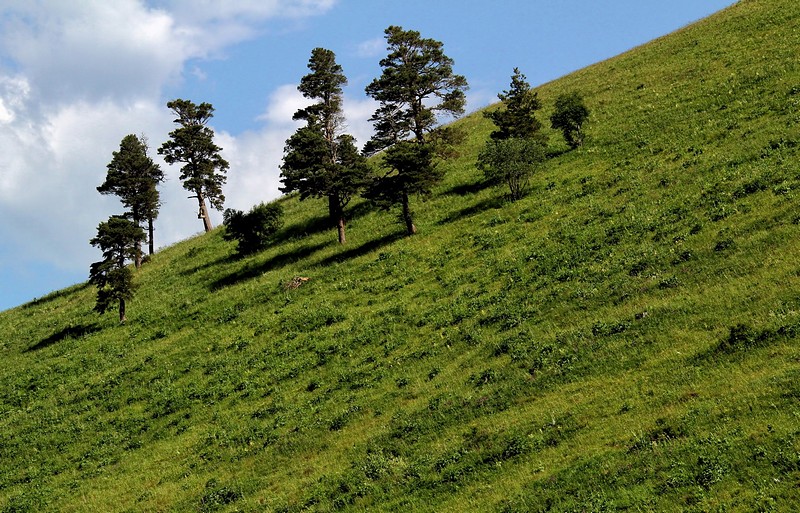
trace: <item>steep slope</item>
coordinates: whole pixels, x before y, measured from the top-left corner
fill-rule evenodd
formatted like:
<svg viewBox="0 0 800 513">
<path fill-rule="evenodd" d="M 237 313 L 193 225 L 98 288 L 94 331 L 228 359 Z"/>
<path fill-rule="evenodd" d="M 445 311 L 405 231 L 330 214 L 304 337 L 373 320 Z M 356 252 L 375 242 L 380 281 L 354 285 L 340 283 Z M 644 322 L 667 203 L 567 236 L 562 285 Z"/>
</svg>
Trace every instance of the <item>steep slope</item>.
<svg viewBox="0 0 800 513">
<path fill-rule="evenodd" d="M 287 225 L 271 249 L 240 261 L 218 231 L 164 249 L 137 274 L 141 287 L 124 326 L 92 313 L 93 289 L 79 285 L 0 315 L 0 511 L 362 511 L 800 510 L 800 413 L 798 227 L 800 84 L 800 5 L 790 0 L 747 0 L 696 25 L 538 88 L 546 107 L 562 92 L 580 89 L 592 111 L 584 148 L 571 152 L 551 133 L 552 157 L 537 175 L 526 199 L 509 204 L 501 191 L 484 186 L 473 163 L 491 128 L 478 112 L 460 122 L 471 134 L 459 157 L 447 163 L 447 180 L 428 201 L 416 203 L 420 234 L 409 239 L 391 215 L 356 204 L 344 248 L 324 225 L 325 204 L 286 198 Z M 297 288 L 290 286 L 294 277 L 310 278 Z"/>
</svg>

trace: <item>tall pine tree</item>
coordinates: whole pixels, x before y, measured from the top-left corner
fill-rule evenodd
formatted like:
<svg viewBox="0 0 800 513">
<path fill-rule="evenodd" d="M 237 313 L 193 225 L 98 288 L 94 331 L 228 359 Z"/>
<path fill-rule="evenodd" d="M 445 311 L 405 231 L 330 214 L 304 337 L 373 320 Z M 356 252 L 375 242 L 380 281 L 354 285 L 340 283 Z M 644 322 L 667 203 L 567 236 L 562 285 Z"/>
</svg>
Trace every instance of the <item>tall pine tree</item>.
<svg viewBox="0 0 800 513">
<path fill-rule="evenodd" d="M 329 216 L 337 227 L 339 243 L 346 243 L 345 222 L 345 209 L 352 197 L 364 187 L 369 170 L 366 160 L 357 150 L 353 136 L 342 133 L 344 118 L 342 107 L 342 88 L 347 82 L 341 66 L 337 64 L 333 51 L 315 47 L 307 64 L 311 72 L 302 78 L 298 90 L 307 98 L 314 100 L 311 105 L 296 112 L 292 119 L 305 121 L 306 125 L 301 127 L 287 140 L 281 172 L 282 192 L 299 192 L 301 199 L 312 197 L 324 197 L 328 199 Z"/>
<path fill-rule="evenodd" d="M 409 203 L 409 196 L 416 193 L 426 193 L 443 175 L 436 169 L 435 146 L 431 134 L 439 124 L 439 115 L 458 116 L 464 112 L 467 83 L 464 77 L 453 72 L 453 60 L 444 54 L 442 42 L 421 37 L 419 32 L 391 25 L 385 31 L 389 55 L 380 61 L 382 75 L 371 82 L 366 88 L 366 93 L 380 103 L 371 119 L 376 133 L 364 149 L 369 155 L 393 147 L 383 155 L 383 165 L 387 173 L 372 186 L 369 196 L 382 200 L 384 205 L 400 204 L 402 217 L 408 234 L 417 233 Z"/>
<path fill-rule="evenodd" d="M 153 254 L 154 249 L 153 236 L 153 222 L 157 218 L 160 205 L 160 196 L 157 187 L 164 179 L 164 173 L 148 154 L 146 137 L 129 134 L 122 139 L 119 150 L 112 153 L 112 160 L 107 166 L 107 174 L 104 182 L 96 189 L 102 194 L 113 194 L 119 197 L 124 207 L 128 209 L 127 214 L 136 226 L 140 226 L 146 222 L 148 227 L 149 253 Z M 141 267 L 142 257 L 141 247 L 137 247 L 135 262 L 137 268 Z"/>
<path fill-rule="evenodd" d="M 167 103 L 167 107 L 178 117 L 173 121 L 181 126 L 169 133 L 170 139 L 162 144 L 158 151 L 168 164 L 182 163 L 180 178 L 183 182 L 183 187 L 194 194 L 191 198 L 196 198 L 199 206 L 198 218 L 202 220 L 206 232 L 213 229 L 206 201 L 214 208 L 222 211 L 225 199 L 222 188 L 226 181 L 226 173 L 230 164 L 220 156 L 221 148 L 213 142 L 214 132 L 207 124 L 214 112 L 213 106 L 208 103 L 195 104 L 189 100 L 177 99 Z"/>
</svg>

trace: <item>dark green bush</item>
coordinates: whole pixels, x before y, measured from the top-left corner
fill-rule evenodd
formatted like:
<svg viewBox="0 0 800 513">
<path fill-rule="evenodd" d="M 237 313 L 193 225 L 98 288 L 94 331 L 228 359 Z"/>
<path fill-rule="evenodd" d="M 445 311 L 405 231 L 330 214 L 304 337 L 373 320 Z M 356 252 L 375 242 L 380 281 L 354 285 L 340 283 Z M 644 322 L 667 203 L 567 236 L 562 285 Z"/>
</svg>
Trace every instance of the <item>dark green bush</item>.
<svg viewBox="0 0 800 513">
<path fill-rule="evenodd" d="M 248 213 L 228 208 L 224 213 L 224 220 L 225 232 L 223 236 L 224 240 L 234 240 L 238 241 L 237 252 L 241 255 L 251 254 L 266 249 L 270 238 L 283 226 L 283 208 L 277 203 L 266 204 L 262 203 L 252 208 Z"/>
</svg>

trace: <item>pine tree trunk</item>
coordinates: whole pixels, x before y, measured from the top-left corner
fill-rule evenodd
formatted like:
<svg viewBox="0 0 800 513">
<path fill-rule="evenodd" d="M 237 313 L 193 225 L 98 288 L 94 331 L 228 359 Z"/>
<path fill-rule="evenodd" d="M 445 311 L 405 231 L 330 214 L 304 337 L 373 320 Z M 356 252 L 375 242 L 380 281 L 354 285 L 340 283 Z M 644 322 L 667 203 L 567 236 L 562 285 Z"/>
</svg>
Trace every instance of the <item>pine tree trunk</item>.
<svg viewBox="0 0 800 513">
<path fill-rule="evenodd" d="M 137 270 L 141 268 L 142 265 L 143 255 L 141 243 L 140 241 L 136 243 L 134 259 L 134 263 Z M 141 221 L 138 216 L 134 215 L 133 218 L 133 222 L 137 227 L 141 227 Z"/>
<path fill-rule="evenodd" d="M 346 244 L 345 224 L 345 220 L 344 215 L 340 214 L 337 222 L 338 234 L 339 244 Z"/>
<path fill-rule="evenodd" d="M 148 233 L 149 255 L 154 255 L 154 221 L 152 217 L 148 217 Z"/>
<path fill-rule="evenodd" d="M 402 216 L 405 223 L 408 235 L 412 235 L 416 234 L 417 230 L 416 226 L 414 225 L 409 206 L 409 199 L 407 193 L 404 192 L 402 195 Z"/>
<path fill-rule="evenodd" d="M 213 228 L 210 218 L 208 210 L 203 196 L 199 191 L 196 196 L 199 204 L 199 212 L 198 217 L 203 221 L 205 232 L 210 232 Z"/>
<path fill-rule="evenodd" d="M 338 204 L 338 198 L 334 195 L 328 195 L 329 216 L 332 226 L 338 226 L 340 215 L 340 210 Z"/>
<path fill-rule="evenodd" d="M 126 321 L 126 304 L 125 299 L 121 298 L 120 297 L 119 304 L 119 314 L 120 324 L 124 324 Z"/>
</svg>

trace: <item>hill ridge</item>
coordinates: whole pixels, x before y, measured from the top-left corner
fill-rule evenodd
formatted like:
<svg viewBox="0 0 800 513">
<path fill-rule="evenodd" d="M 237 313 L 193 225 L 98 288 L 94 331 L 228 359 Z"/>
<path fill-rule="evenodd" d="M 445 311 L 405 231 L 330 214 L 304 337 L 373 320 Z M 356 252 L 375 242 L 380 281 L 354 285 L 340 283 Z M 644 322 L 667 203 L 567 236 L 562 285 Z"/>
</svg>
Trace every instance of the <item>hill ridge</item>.
<svg viewBox="0 0 800 513">
<path fill-rule="evenodd" d="M 797 329 L 800 323 L 799 275 L 791 257 L 800 249 L 796 208 L 800 71 L 796 57 L 800 5 L 786 0 L 748 0 L 675 33 L 537 88 L 546 120 L 558 93 L 580 90 L 591 111 L 584 148 L 569 152 L 555 131 L 549 133 L 554 156 L 535 176 L 527 198 L 508 203 L 502 190 L 486 186 L 473 162 L 492 128 L 479 111 L 457 122 L 470 134 L 459 157 L 445 163 L 445 181 L 417 210 L 418 235 L 406 237 L 390 215 L 356 203 L 350 217 L 346 247 L 327 229 L 323 202 L 282 198 L 288 220 L 275 246 L 240 260 L 218 230 L 164 249 L 138 272 L 139 289 L 124 327 L 91 312 L 94 290 L 81 284 L 0 314 L 4 367 L 0 372 L 0 511 L 379 511 L 770 510 L 799 510 L 800 450 Z M 297 276 L 310 278 L 299 287 L 286 287 Z"/>
</svg>

